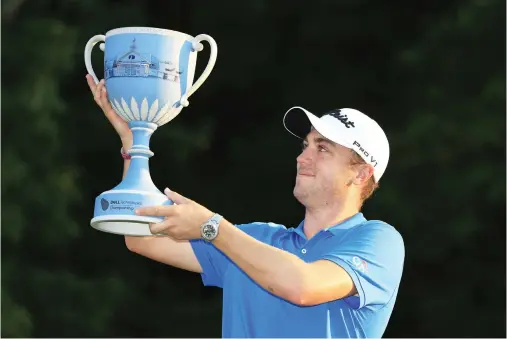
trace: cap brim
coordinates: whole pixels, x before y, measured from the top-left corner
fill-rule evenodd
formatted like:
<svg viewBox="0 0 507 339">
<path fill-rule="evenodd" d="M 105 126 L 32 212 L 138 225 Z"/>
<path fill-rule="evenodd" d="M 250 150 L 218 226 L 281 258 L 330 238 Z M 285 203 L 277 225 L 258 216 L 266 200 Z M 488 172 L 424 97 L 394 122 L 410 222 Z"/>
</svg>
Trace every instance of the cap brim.
<svg viewBox="0 0 507 339">
<path fill-rule="evenodd" d="M 284 126 L 288 132 L 301 139 L 304 139 L 311 129 L 312 124 L 311 119 L 317 119 L 317 117 L 303 108 L 298 106 L 296 106 L 289 109 L 285 114 L 283 118 L 283 122 Z M 300 114 L 304 112 L 306 114 Z M 294 112 L 297 110 L 299 112 Z"/>
<path fill-rule="evenodd" d="M 311 130 L 311 126 L 324 137 L 340 145 L 350 148 L 350 146 L 346 141 L 341 139 L 327 124 L 315 115 L 302 107 L 296 106 L 289 109 L 285 114 L 283 119 L 283 123 L 288 132 L 301 139 L 304 139 Z"/>
</svg>

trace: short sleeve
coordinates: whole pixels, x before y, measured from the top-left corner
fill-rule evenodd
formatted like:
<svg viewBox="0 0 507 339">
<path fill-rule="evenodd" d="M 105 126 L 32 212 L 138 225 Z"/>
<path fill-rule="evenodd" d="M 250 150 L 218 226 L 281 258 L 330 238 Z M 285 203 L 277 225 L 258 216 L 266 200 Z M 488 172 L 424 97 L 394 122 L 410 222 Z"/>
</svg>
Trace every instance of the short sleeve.
<svg viewBox="0 0 507 339">
<path fill-rule="evenodd" d="M 223 286 L 223 277 L 230 262 L 230 259 L 214 246 L 206 241 L 200 239 L 198 240 L 191 240 L 190 243 L 203 271 L 201 274 L 202 281 L 205 286 L 214 286 L 222 288 Z"/>
<path fill-rule="evenodd" d="M 222 288 L 224 275 L 231 262 L 229 258 L 214 246 L 206 241 L 200 239 L 198 240 L 191 240 L 190 243 L 203 271 L 201 275 L 204 286 L 214 286 Z M 270 223 L 255 222 L 247 224 L 242 224 L 234 225 L 254 238 L 269 244 L 273 238 L 274 233 L 278 230 L 285 229 L 283 226 Z"/>
<path fill-rule="evenodd" d="M 359 303 L 356 296 L 344 299 L 355 308 L 377 305 L 383 306 L 388 303 L 393 295 L 397 291 L 401 278 L 403 268 L 405 253 L 404 243 L 402 237 L 396 229 L 387 224 L 379 222 L 368 222 L 351 231 L 350 234 L 341 242 L 329 247 L 322 254 L 319 259 L 326 259 L 334 262 L 339 265 L 350 275 L 359 294 Z"/>
</svg>

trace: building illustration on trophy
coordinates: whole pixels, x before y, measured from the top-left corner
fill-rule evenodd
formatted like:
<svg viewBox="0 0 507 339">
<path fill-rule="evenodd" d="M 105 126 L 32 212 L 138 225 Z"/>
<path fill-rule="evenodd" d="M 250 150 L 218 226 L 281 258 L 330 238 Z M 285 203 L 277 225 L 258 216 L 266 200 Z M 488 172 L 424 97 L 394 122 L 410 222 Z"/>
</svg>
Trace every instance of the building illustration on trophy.
<svg viewBox="0 0 507 339">
<path fill-rule="evenodd" d="M 156 57 L 148 53 L 141 53 L 137 51 L 136 39 L 134 38 L 128 51 L 115 57 L 115 59 L 110 59 L 105 61 L 105 79 L 116 77 L 153 77 L 171 81 L 178 82 L 183 72 L 179 70 L 177 65 L 170 61 L 161 61 Z"/>
</svg>

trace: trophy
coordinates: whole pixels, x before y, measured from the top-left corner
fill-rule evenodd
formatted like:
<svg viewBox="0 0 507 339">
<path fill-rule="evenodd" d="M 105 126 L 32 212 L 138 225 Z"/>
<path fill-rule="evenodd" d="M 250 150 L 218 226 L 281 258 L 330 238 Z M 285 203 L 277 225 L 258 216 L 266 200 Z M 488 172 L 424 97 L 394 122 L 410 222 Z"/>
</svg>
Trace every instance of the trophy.
<svg viewBox="0 0 507 339">
<path fill-rule="evenodd" d="M 126 27 L 110 30 L 105 35 L 95 35 L 86 44 L 84 54 L 85 64 L 88 72 L 98 85 L 98 81 L 91 64 L 91 53 L 95 44 L 101 42 L 99 47 L 104 53 L 104 76 L 108 99 L 116 113 L 127 122 L 133 134 L 133 147 L 128 151 L 131 156 L 131 162 L 124 180 L 115 187 L 97 196 L 91 226 L 98 230 L 115 234 L 135 236 L 151 236 L 149 224 L 161 222 L 162 217 L 135 216 L 135 209 L 142 206 L 155 205 L 169 205 L 174 204 L 153 183 L 149 170 L 149 158 L 154 155 L 149 146 L 151 136 L 157 128 L 171 121 L 189 104 L 188 99 L 205 81 L 214 67 L 217 55 L 217 45 L 213 38 L 205 34 L 201 34 L 194 37 L 177 31 L 147 27 Z M 204 49 L 202 41 L 208 41 L 210 48 L 210 55 L 207 65 L 199 78 L 193 83 L 198 52 Z"/>
</svg>

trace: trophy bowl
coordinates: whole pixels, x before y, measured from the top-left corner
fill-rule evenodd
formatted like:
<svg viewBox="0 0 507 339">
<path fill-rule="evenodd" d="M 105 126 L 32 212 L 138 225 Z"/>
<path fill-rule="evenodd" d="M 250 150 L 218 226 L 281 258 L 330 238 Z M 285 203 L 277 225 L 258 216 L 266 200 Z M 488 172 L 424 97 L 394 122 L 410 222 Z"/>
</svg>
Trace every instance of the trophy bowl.
<svg viewBox="0 0 507 339">
<path fill-rule="evenodd" d="M 154 184 L 149 171 L 149 158 L 154 155 L 149 146 L 150 138 L 157 128 L 169 122 L 177 116 L 183 108 L 189 105 L 188 98 L 200 87 L 210 74 L 215 64 L 217 55 L 217 45 L 213 38 L 205 34 L 194 36 L 171 30 L 147 27 L 126 27 L 110 30 L 104 35 L 95 35 L 86 44 L 84 54 L 85 66 L 97 85 L 99 81 L 94 72 L 91 61 L 92 48 L 98 43 L 100 48 L 104 53 L 104 73 L 105 85 L 111 105 L 116 113 L 127 122 L 133 134 L 133 147 L 128 151 L 131 156 L 131 162 L 125 177 L 117 186 L 98 195 L 95 200 L 94 215 L 90 223 L 93 228 L 109 233 L 133 236 L 151 236 L 149 224 L 163 221 L 162 217 L 135 216 L 135 209 L 142 206 L 165 205 L 174 204 Z M 210 55 L 207 65 L 199 78 L 194 82 L 197 53 L 204 48 L 202 41 L 207 41 L 210 46 Z"/>
</svg>

